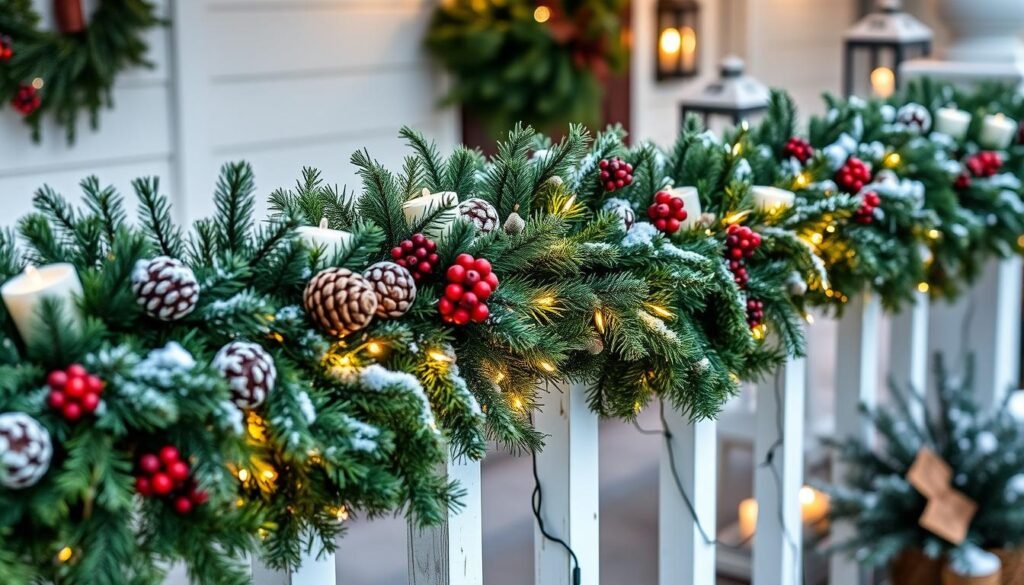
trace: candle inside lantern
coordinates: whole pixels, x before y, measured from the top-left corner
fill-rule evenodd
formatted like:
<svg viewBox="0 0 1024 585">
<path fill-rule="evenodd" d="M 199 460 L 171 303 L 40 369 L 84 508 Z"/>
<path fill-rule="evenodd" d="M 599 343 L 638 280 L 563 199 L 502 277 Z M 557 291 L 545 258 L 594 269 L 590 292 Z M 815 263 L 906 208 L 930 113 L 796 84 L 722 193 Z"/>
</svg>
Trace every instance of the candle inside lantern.
<svg viewBox="0 0 1024 585">
<path fill-rule="evenodd" d="M 678 65 L 679 61 L 682 44 L 682 39 L 680 31 L 676 28 L 670 27 L 661 31 L 658 44 L 659 66 L 661 71 L 675 71 Z"/>
<path fill-rule="evenodd" d="M 686 187 L 678 187 L 668 190 L 670 194 L 682 200 L 684 205 L 683 208 L 687 214 L 686 219 L 680 222 L 680 229 L 690 229 L 699 224 L 702 213 L 702 208 L 697 187 L 688 186 Z"/>
<path fill-rule="evenodd" d="M 336 253 L 346 245 L 353 238 L 350 233 L 340 230 L 329 229 L 327 217 L 321 219 L 318 227 L 304 226 L 297 228 L 296 232 L 302 240 L 311 246 L 317 248 L 324 248 L 327 252 L 332 254 Z"/>
<path fill-rule="evenodd" d="M 1017 123 L 1000 113 L 986 116 L 983 121 L 979 138 L 979 142 L 983 147 L 1001 150 L 1007 148 L 1012 142 L 1015 137 L 1017 129 Z"/>
<path fill-rule="evenodd" d="M 23 340 L 28 343 L 43 334 L 39 315 L 40 307 L 44 299 L 54 299 L 60 302 L 63 319 L 79 327 L 82 320 L 76 305 L 76 297 L 80 298 L 83 292 L 81 283 L 72 264 L 58 263 L 39 267 L 27 266 L 23 273 L 8 280 L 0 289 L 0 294 L 14 323 Z"/>
<path fill-rule="evenodd" d="M 758 512 L 758 503 L 752 498 L 746 498 L 740 502 L 738 510 L 738 519 L 739 531 L 741 539 L 746 540 L 750 538 L 754 535 L 756 527 Z"/>
<path fill-rule="evenodd" d="M 803 485 L 799 492 L 799 497 L 801 508 L 801 518 L 804 523 L 812 524 L 816 523 L 825 518 L 828 512 L 829 504 L 829 500 L 827 495 L 809 486 Z"/>
<path fill-rule="evenodd" d="M 954 108 L 942 108 L 937 111 L 934 126 L 935 131 L 945 134 L 956 140 L 961 140 L 967 135 L 971 120 L 971 116 L 968 112 Z"/>
<path fill-rule="evenodd" d="M 696 71 L 696 52 L 697 44 L 696 33 L 693 27 L 685 26 L 680 29 L 681 41 L 682 64 L 684 71 Z"/>
<path fill-rule="evenodd" d="M 766 186 L 754 186 L 751 190 L 751 196 L 756 207 L 762 211 L 772 214 L 776 214 L 793 206 L 795 201 L 795 194 L 790 191 L 774 187 Z"/>
<path fill-rule="evenodd" d="M 437 237 L 447 232 L 456 217 L 456 207 L 459 199 L 456 192 L 446 192 L 432 193 L 427 189 L 423 189 L 421 196 L 412 199 L 403 204 L 403 212 L 407 222 L 411 226 L 429 214 L 439 209 L 445 210 L 434 219 L 425 231 L 432 237 Z"/>
<path fill-rule="evenodd" d="M 878 67 L 873 70 L 870 75 L 870 79 L 872 90 L 876 96 L 884 99 L 889 97 L 895 92 L 895 75 L 892 69 L 885 67 Z"/>
</svg>

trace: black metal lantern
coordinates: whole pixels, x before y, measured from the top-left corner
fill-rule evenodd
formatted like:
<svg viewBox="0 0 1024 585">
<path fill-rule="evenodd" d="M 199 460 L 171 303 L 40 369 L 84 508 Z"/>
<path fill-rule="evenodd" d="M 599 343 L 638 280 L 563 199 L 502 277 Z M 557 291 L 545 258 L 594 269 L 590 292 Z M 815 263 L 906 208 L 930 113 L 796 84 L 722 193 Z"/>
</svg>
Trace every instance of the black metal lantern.
<svg viewBox="0 0 1024 585">
<path fill-rule="evenodd" d="M 933 33 L 928 27 L 912 16 L 902 11 L 900 0 L 878 0 L 879 11 L 869 14 L 845 33 L 843 87 L 845 96 L 857 95 L 887 98 L 899 87 L 900 65 L 908 60 L 926 57 L 931 53 Z"/>
<path fill-rule="evenodd" d="M 713 129 L 716 116 L 724 118 L 734 126 L 759 115 L 767 110 L 770 99 L 770 90 L 763 84 L 754 78 L 744 74 L 744 62 L 739 57 L 729 56 L 722 61 L 720 69 L 720 79 L 683 97 L 680 101 L 681 120 L 685 121 L 688 114 L 693 113 L 699 115 L 707 128 Z"/>
<path fill-rule="evenodd" d="M 698 46 L 699 4 L 694 0 L 658 0 L 656 8 L 656 19 L 657 31 L 655 52 L 656 78 L 660 80 L 677 79 L 692 77 L 698 75 Z"/>
</svg>

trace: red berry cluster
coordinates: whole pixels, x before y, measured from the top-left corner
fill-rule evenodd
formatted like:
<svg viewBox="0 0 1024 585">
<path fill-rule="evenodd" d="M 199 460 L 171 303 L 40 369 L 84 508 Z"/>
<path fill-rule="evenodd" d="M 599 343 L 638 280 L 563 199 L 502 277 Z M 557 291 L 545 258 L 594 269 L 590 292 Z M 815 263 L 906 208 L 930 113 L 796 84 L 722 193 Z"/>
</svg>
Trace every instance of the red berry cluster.
<svg viewBox="0 0 1024 585">
<path fill-rule="evenodd" d="M 879 195 L 873 191 L 869 191 L 863 194 L 861 206 L 855 213 L 853 218 L 857 223 L 866 224 L 872 223 L 875 208 L 879 206 L 881 202 Z"/>
<path fill-rule="evenodd" d="M 606 191 L 610 192 L 622 188 L 631 184 L 633 179 L 633 166 L 625 162 L 619 157 L 614 157 L 610 159 L 603 159 L 599 162 L 600 174 L 600 180 Z"/>
<path fill-rule="evenodd" d="M 20 85 L 11 102 L 15 110 L 24 116 L 28 116 L 37 110 L 41 105 L 41 98 L 36 88 L 30 85 Z"/>
<path fill-rule="evenodd" d="M 436 252 L 436 243 L 421 233 L 416 233 L 411 238 L 402 241 L 399 246 L 394 247 L 391 251 L 391 255 L 395 262 L 409 270 L 415 281 L 419 282 L 423 278 L 431 273 L 438 260 L 438 256 Z"/>
<path fill-rule="evenodd" d="M 176 447 L 168 445 L 161 448 L 158 454 L 146 453 L 139 458 L 135 486 L 138 493 L 144 497 L 166 498 L 173 503 L 174 509 L 180 514 L 188 514 L 196 506 L 208 502 L 208 495 L 205 491 L 199 490 L 191 479 L 191 469 L 187 462 L 183 461 Z"/>
<path fill-rule="evenodd" d="M 751 257 L 761 243 L 761 236 L 746 226 L 732 224 L 727 228 L 726 247 L 726 254 L 730 270 L 734 275 L 735 281 L 740 288 L 745 287 L 749 280 L 745 260 Z"/>
<path fill-rule="evenodd" d="M 682 221 L 686 220 L 688 215 L 682 199 L 666 191 L 660 191 L 655 195 L 654 202 L 647 208 L 647 214 L 657 229 L 668 234 L 674 234 L 679 230 Z"/>
<path fill-rule="evenodd" d="M 814 151 L 812 147 L 808 141 L 799 137 L 791 137 L 784 147 L 784 151 L 787 156 L 797 159 L 800 163 L 804 164 L 813 157 Z"/>
<path fill-rule="evenodd" d="M 965 162 L 965 166 L 972 176 L 977 177 L 991 177 L 997 174 L 1003 166 L 1003 161 L 1001 156 L 998 152 L 990 151 L 983 151 L 969 157 Z"/>
<path fill-rule="evenodd" d="M 13 42 L 10 36 L 2 34 L 0 34 L 0 62 L 7 62 L 14 56 L 13 47 Z"/>
<path fill-rule="evenodd" d="M 748 326 L 752 329 L 761 325 L 764 319 L 763 302 L 757 299 L 747 299 L 747 318 Z"/>
<path fill-rule="evenodd" d="M 456 258 L 456 263 L 448 268 L 446 276 L 448 282 L 443 295 L 439 302 L 439 311 L 445 322 L 461 326 L 470 322 L 481 323 L 489 317 L 489 308 L 485 302 L 497 287 L 499 283 L 497 276 L 493 273 L 489 261 L 482 258 L 476 259 L 471 255 L 463 253 Z"/>
<path fill-rule="evenodd" d="M 845 164 L 838 170 L 835 176 L 835 181 L 838 187 L 843 191 L 849 193 L 856 194 L 870 181 L 872 176 L 868 165 L 856 157 L 852 156 L 847 159 Z"/>
<path fill-rule="evenodd" d="M 91 414 L 97 409 L 104 386 L 104 382 L 96 376 L 90 374 L 82 365 L 72 364 L 64 370 L 54 370 L 47 376 L 47 384 L 50 390 L 48 397 L 48 404 L 56 410 L 60 411 L 65 420 L 73 422 L 78 420 L 85 414 Z"/>
</svg>

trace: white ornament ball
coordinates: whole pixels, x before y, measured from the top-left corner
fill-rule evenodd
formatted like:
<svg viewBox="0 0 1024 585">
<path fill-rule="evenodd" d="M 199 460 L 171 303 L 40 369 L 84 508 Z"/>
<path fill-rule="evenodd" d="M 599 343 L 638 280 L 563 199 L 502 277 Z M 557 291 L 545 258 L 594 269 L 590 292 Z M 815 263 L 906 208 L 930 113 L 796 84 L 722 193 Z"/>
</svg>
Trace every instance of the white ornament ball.
<svg viewBox="0 0 1024 585">
<path fill-rule="evenodd" d="M 805 295 L 807 291 L 808 287 L 807 283 L 799 272 L 793 271 L 787 279 L 787 290 L 791 296 L 798 297 Z"/>
<path fill-rule="evenodd" d="M 916 134 L 923 135 L 928 133 L 931 128 L 932 122 L 932 117 L 929 111 L 925 106 L 915 103 L 909 103 L 899 108 L 896 118 L 899 123 L 903 125 L 910 131 Z"/>
<path fill-rule="evenodd" d="M 152 259 L 141 259 L 137 261 L 131 275 L 131 286 L 137 301 L 150 316 L 165 321 L 174 321 L 185 317 L 195 309 L 199 296 L 199 284 L 192 270 L 179 260 L 166 256 L 158 256 Z"/>
<path fill-rule="evenodd" d="M 233 341 L 222 347 L 214 358 L 212 364 L 228 381 L 232 394 L 232 401 L 241 408 L 250 409 L 261 406 L 275 386 L 277 373 L 273 358 L 259 344 L 243 341 Z"/>
<path fill-rule="evenodd" d="M 53 453 L 51 439 L 47 430 L 33 418 L 23 413 L 13 412 L 0 414 L 0 485 L 10 489 L 23 489 L 35 485 L 46 473 L 49 468 Z"/>
</svg>

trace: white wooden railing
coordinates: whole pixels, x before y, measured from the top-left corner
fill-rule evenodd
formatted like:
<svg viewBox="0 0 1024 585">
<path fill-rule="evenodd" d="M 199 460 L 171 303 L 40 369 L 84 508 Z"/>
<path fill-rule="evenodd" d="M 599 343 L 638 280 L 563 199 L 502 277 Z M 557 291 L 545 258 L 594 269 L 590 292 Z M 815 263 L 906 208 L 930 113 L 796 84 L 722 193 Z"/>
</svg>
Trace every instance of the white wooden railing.
<svg viewBox="0 0 1024 585">
<path fill-rule="evenodd" d="M 839 323 L 835 365 L 835 436 L 871 436 L 858 411 L 859 403 L 876 404 L 878 397 L 881 347 L 889 346 L 887 375 L 920 391 L 928 383 L 931 352 L 943 351 L 954 363 L 969 350 L 976 356 L 976 386 L 984 402 L 993 403 L 1017 384 L 1020 344 L 1022 260 L 991 261 L 979 283 L 959 303 L 931 305 L 923 292 L 904 313 L 890 317 L 888 345 L 881 342 L 883 313 L 877 296 L 867 292 L 851 299 Z M 771 379 L 758 386 L 754 441 L 755 461 L 771 463 L 756 467 L 754 488 L 759 510 L 751 570 L 754 585 L 802 585 L 803 541 L 799 491 L 804 482 L 806 361 L 793 358 Z M 542 411 L 536 415 L 535 425 L 550 438 L 536 462 L 543 495 L 541 514 L 548 534 L 563 540 L 576 555 L 582 585 L 599 585 L 598 419 L 586 406 L 584 386 L 568 384 L 543 393 Z M 671 438 L 662 443 L 659 500 L 659 584 L 664 585 L 714 585 L 716 569 L 717 424 L 713 420 L 691 424 L 667 407 L 663 419 Z M 463 509 L 442 526 L 426 531 L 410 530 L 408 554 L 410 585 L 483 585 L 482 546 L 481 469 L 479 462 L 453 461 L 445 470 L 467 490 Z M 337 575 L 334 557 L 307 560 L 300 572 L 290 575 L 253 565 L 254 585 L 348 585 L 344 575 Z M 535 582 L 539 585 L 572 585 L 574 562 L 563 545 L 544 538 L 538 526 L 535 531 Z M 829 581 L 832 585 L 858 585 L 872 578 L 847 557 L 835 556 L 830 560 Z M 175 568 L 167 584 L 181 585 L 187 582 L 181 569 Z M 842 538 L 851 528 L 840 524 L 832 526 L 832 538 Z M 842 478 L 842 465 L 832 464 L 833 479 Z"/>
</svg>

